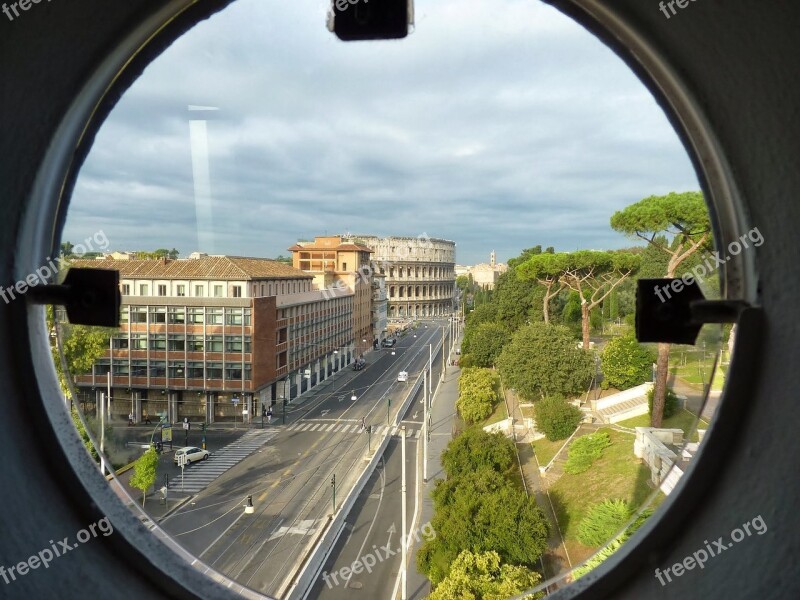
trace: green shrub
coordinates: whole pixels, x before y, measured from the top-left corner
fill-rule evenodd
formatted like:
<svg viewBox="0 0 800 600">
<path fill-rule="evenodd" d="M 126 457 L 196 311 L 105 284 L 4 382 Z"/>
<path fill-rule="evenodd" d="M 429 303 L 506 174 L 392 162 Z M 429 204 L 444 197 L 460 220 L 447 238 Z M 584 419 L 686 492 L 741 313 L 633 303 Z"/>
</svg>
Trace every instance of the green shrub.
<svg viewBox="0 0 800 600">
<path fill-rule="evenodd" d="M 599 432 L 583 436 L 575 440 L 570 446 L 568 453 L 568 458 L 564 467 L 564 471 L 569 474 L 578 474 L 586 471 L 591 467 L 592 463 L 602 455 L 602 450 L 611 445 L 610 436 L 605 432 Z"/>
<path fill-rule="evenodd" d="M 448 478 L 455 477 L 484 468 L 488 468 L 503 474 L 507 473 L 516 466 L 516 449 L 513 442 L 501 433 L 489 433 L 478 427 L 470 427 L 449 442 L 441 458 L 441 463 Z"/>
<path fill-rule="evenodd" d="M 579 541 L 586 546 L 599 546 L 605 544 L 616 534 L 620 531 L 630 518 L 632 512 L 626 501 L 617 499 L 615 500 L 606 500 L 591 507 L 589 511 L 579 524 L 577 536 Z"/>
<path fill-rule="evenodd" d="M 621 534 L 610 543 L 598 552 L 585 563 L 573 571 L 574 578 L 577 579 L 583 576 L 598 566 L 621 547 L 630 537 L 644 522 L 648 518 L 652 515 L 653 509 L 648 509 L 639 515 L 635 521 Z"/>
<path fill-rule="evenodd" d="M 583 417 L 580 409 L 567 402 L 563 397 L 553 396 L 535 402 L 534 410 L 537 429 L 545 434 L 546 438 L 550 441 L 567 439 L 575 430 Z"/>
<path fill-rule="evenodd" d="M 609 341 L 602 353 L 602 367 L 604 378 L 610 385 L 618 389 L 623 390 L 639 385 L 650 379 L 652 375 L 652 364 L 657 358 L 652 351 L 638 343 L 631 333 L 624 336 L 615 338 Z"/>
<path fill-rule="evenodd" d="M 459 395 L 456 404 L 459 413 L 468 425 L 485 420 L 492 414 L 494 407 L 500 399 L 499 390 L 499 379 L 497 373 L 490 369 L 476 368 L 471 368 L 463 370 L 459 380 Z"/>
<path fill-rule="evenodd" d="M 664 419 L 671 417 L 680 409 L 680 400 L 671 388 L 667 388 L 664 407 L 663 416 Z M 648 406 L 648 412 L 652 416 L 654 392 L 654 388 L 652 388 L 647 392 Z"/>
</svg>

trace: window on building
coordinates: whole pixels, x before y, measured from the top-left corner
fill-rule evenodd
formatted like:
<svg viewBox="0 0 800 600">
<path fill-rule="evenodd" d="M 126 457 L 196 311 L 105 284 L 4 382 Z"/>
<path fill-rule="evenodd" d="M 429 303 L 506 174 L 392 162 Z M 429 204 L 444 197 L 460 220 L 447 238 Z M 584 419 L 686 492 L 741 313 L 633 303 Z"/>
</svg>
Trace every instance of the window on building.
<svg viewBox="0 0 800 600">
<path fill-rule="evenodd" d="M 131 323 L 147 323 L 147 307 L 131 307 L 130 312 L 130 317 Z"/>
<path fill-rule="evenodd" d="M 142 333 L 142 334 L 131 334 L 130 348 L 133 350 L 147 350 L 147 334 Z"/>
<path fill-rule="evenodd" d="M 190 307 L 188 310 L 188 322 L 191 324 L 195 324 L 199 325 L 203 324 L 204 320 L 204 309 L 200 307 Z"/>
<path fill-rule="evenodd" d="M 155 351 L 162 351 L 166 350 L 166 336 L 163 334 L 154 334 L 150 339 L 150 350 Z"/>
<path fill-rule="evenodd" d="M 168 322 L 171 324 L 185 324 L 185 309 L 182 307 L 169 307 L 168 312 Z"/>
<path fill-rule="evenodd" d="M 147 377 L 147 360 L 132 360 L 130 370 L 132 377 Z"/>
<path fill-rule="evenodd" d="M 277 358 L 277 368 L 287 367 L 287 352 L 283 351 L 285 352 L 282 352 L 278 353 Z"/>
<path fill-rule="evenodd" d="M 116 338 L 116 337 L 112 339 L 112 345 L 113 349 L 129 349 L 129 340 L 126 338 Z"/>
<path fill-rule="evenodd" d="M 169 377 L 172 378 L 184 378 L 186 374 L 185 363 L 181 361 L 170 361 L 168 369 Z"/>
<path fill-rule="evenodd" d="M 246 327 L 251 325 L 251 316 L 252 312 L 250 308 L 246 308 L 244 309 L 243 310 L 243 323 Z"/>
<path fill-rule="evenodd" d="M 222 363 L 218 362 L 209 362 L 207 364 L 206 375 L 208 379 L 223 379 L 223 372 Z"/>
<path fill-rule="evenodd" d="M 221 335 L 212 335 L 207 337 L 206 342 L 206 352 L 223 352 L 223 340 Z"/>
<path fill-rule="evenodd" d="M 225 336 L 225 352 L 235 352 L 237 353 L 242 352 L 242 336 Z"/>
<path fill-rule="evenodd" d="M 148 284 L 140 284 L 139 289 L 139 295 L 142 296 L 148 296 L 149 294 L 149 288 Z"/>
<path fill-rule="evenodd" d="M 149 371 L 150 369 L 150 377 L 166 377 L 166 361 L 151 361 Z"/>
<path fill-rule="evenodd" d="M 129 376 L 129 363 L 126 361 L 115 361 L 113 365 L 113 376 Z"/>
<path fill-rule="evenodd" d="M 245 336 L 244 339 L 244 345 L 243 347 L 244 353 L 251 353 L 252 351 L 251 338 L 250 336 Z"/>
<path fill-rule="evenodd" d="M 128 323 L 129 321 L 129 307 L 124 305 L 121 309 L 120 316 L 120 323 Z"/>
<path fill-rule="evenodd" d="M 242 287 L 237 285 L 238 286 L 232 286 L 232 297 L 237 298 L 241 298 L 242 296 Z"/>
<path fill-rule="evenodd" d="M 231 326 L 241 326 L 243 319 L 243 310 L 238 308 L 225 308 L 225 324 Z"/>
<path fill-rule="evenodd" d="M 167 286 L 164 284 L 158 284 L 157 290 L 158 296 L 166 296 L 167 294 Z"/>
<path fill-rule="evenodd" d="M 225 380 L 241 380 L 243 372 L 241 363 L 225 363 Z"/>
<path fill-rule="evenodd" d="M 110 371 L 110 362 L 106 359 L 102 359 L 95 362 L 94 367 L 94 374 L 98 376 L 108 375 Z"/>
<path fill-rule="evenodd" d="M 191 379 L 204 379 L 204 367 L 202 362 L 189 362 L 187 366 L 187 377 Z"/>
<path fill-rule="evenodd" d="M 186 343 L 187 345 L 187 350 L 191 352 L 201 352 L 204 350 L 205 342 L 203 335 L 188 335 Z"/>
<path fill-rule="evenodd" d="M 208 308 L 206 311 L 206 323 L 209 325 L 223 325 L 223 309 L 219 308 Z"/>
<path fill-rule="evenodd" d="M 121 294 L 124 295 L 130 295 L 130 285 L 128 284 L 122 284 L 121 287 Z"/>
<path fill-rule="evenodd" d="M 162 324 L 166 323 L 166 307 L 150 307 L 150 322 Z"/>
<path fill-rule="evenodd" d="M 197 297 L 202 297 L 205 295 L 204 290 L 204 286 L 202 285 L 195 285 L 194 292 L 194 296 Z"/>
<path fill-rule="evenodd" d="M 223 286 L 221 285 L 214 285 L 213 288 L 213 296 L 216 297 L 223 297 Z"/>
<path fill-rule="evenodd" d="M 168 351 L 185 351 L 186 345 L 185 336 L 181 335 L 168 335 Z"/>
<path fill-rule="evenodd" d="M 248 381 L 252 379 L 252 368 L 250 363 L 245 363 L 244 368 L 244 380 Z"/>
<path fill-rule="evenodd" d="M 186 288 L 185 284 L 178 284 L 176 287 L 176 294 L 178 297 L 182 297 L 186 295 Z"/>
</svg>

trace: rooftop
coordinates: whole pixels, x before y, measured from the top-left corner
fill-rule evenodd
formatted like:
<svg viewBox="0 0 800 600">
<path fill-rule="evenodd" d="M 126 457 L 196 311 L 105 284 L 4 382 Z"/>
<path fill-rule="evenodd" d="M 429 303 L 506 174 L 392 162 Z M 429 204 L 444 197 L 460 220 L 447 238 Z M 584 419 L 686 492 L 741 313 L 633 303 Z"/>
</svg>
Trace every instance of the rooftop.
<svg viewBox="0 0 800 600">
<path fill-rule="evenodd" d="M 119 270 L 121 279 L 187 279 L 232 280 L 293 279 L 313 279 L 311 275 L 284 263 L 268 259 L 260 258 L 229 256 L 205 256 L 195 259 L 146 259 L 116 260 L 108 258 L 100 260 L 78 260 L 70 261 L 69 265 L 76 267 Z"/>
</svg>

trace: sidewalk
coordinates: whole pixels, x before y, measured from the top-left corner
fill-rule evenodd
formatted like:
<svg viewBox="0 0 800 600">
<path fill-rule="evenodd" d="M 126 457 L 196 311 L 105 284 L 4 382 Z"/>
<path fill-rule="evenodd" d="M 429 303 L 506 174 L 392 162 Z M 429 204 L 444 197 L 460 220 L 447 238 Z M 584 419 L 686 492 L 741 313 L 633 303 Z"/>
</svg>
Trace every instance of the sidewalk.
<svg viewBox="0 0 800 600">
<path fill-rule="evenodd" d="M 440 457 L 453 436 L 456 419 L 456 410 L 455 406 L 458 395 L 458 382 L 460 375 L 460 368 L 448 365 L 445 380 L 441 382 L 434 396 L 431 414 L 431 437 L 428 449 L 427 474 L 427 483 L 422 484 L 421 497 L 417 499 L 421 504 L 419 517 L 415 526 L 417 530 L 432 519 L 434 510 L 431 494 L 435 486 L 436 480 L 444 477 Z M 428 596 L 430 592 L 430 584 L 427 577 L 419 573 L 416 567 L 416 556 L 420 545 L 416 544 L 409 549 L 409 566 L 407 579 L 409 600 L 419 600 Z"/>
<path fill-rule="evenodd" d="M 517 444 L 517 450 L 527 494 L 533 496 L 550 524 L 550 532 L 548 536 L 548 549 L 542 557 L 543 581 L 564 573 L 572 568 L 571 562 L 560 532 L 549 496 L 540 477 L 539 466 L 531 444 L 527 442 Z M 563 581 L 549 587 L 548 592 L 552 592 L 566 584 Z"/>
</svg>

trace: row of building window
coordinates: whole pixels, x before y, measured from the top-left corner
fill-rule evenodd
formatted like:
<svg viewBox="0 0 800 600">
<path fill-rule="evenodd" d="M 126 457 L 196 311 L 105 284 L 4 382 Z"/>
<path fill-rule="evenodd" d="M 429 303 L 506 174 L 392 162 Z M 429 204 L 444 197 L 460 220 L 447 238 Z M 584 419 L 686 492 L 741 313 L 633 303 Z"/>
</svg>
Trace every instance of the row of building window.
<svg viewBox="0 0 800 600">
<path fill-rule="evenodd" d="M 190 362 L 168 361 L 154 361 L 133 360 L 129 361 L 113 361 L 113 377 L 151 377 L 155 378 L 168 377 L 172 379 L 223 379 L 227 381 L 236 380 L 250 380 L 252 375 L 252 368 L 250 364 L 213 362 Z M 106 376 L 111 369 L 111 365 L 107 359 L 101 359 L 94 364 L 94 374 L 98 376 Z"/>
<path fill-rule="evenodd" d="M 253 284 L 253 295 L 267 296 L 293 294 L 311 290 L 311 281 L 301 280 L 294 281 L 262 282 Z M 130 295 L 133 289 L 137 291 L 139 296 L 150 296 L 150 283 L 133 284 L 136 288 L 127 283 L 122 283 L 121 288 L 122 295 Z M 210 297 L 219 298 L 226 297 L 224 284 L 214 284 L 209 286 Z M 166 297 L 170 294 L 169 286 L 165 284 L 155 284 L 153 296 Z M 230 285 L 227 297 L 238 298 L 243 297 L 243 285 Z M 175 284 L 174 288 L 176 297 L 186 297 L 191 288 L 188 284 Z M 193 297 L 206 297 L 206 285 L 196 284 L 193 289 Z"/>
<path fill-rule="evenodd" d="M 112 343 L 112 348 L 119 350 L 136 350 L 167 351 L 209 352 L 250 353 L 252 346 L 250 336 L 212 335 L 205 336 L 201 335 L 159 334 L 134 333 L 127 337 L 114 337 Z"/>
<path fill-rule="evenodd" d="M 435 294 L 442 298 L 446 294 L 452 294 L 453 290 L 453 286 L 398 286 L 397 290 L 395 288 L 395 286 L 390 286 L 389 291 L 389 298 L 395 298 L 396 294 L 394 293 L 397 291 L 399 298 L 407 297 L 435 297 Z M 412 291 L 414 292 L 412 296 Z"/>
<path fill-rule="evenodd" d="M 163 324 L 221 325 L 238 326 L 249 326 L 251 322 L 251 308 L 245 308 L 176 307 L 122 306 L 120 323 Z"/>
</svg>

